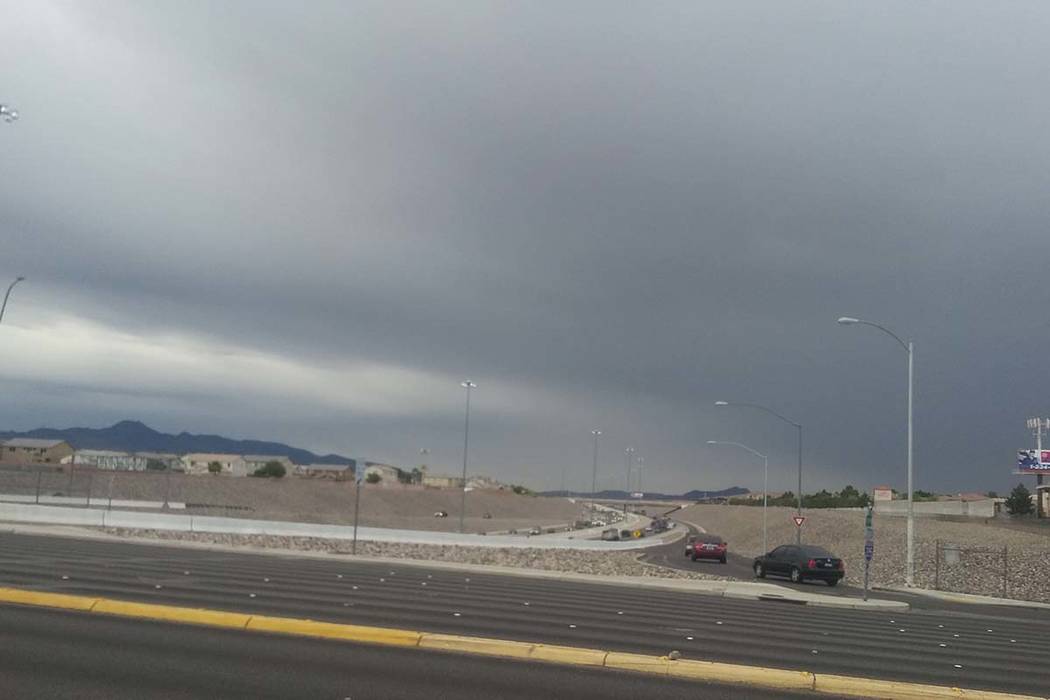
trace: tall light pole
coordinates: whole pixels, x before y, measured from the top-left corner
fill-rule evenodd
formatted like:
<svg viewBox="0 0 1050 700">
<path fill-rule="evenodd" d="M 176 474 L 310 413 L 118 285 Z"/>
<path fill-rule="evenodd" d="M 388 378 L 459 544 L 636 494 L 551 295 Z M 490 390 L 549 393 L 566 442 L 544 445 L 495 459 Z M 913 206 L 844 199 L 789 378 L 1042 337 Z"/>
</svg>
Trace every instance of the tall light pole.
<svg viewBox="0 0 1050 700">
<path fill-rule="evenodd" d="M 0 119 L 7 123 L 12 123 L 20 118 L 17 110 L 8 105 L 0 104 Z"/>
<path fill-rule="evenodd" d="M 592 478 L 592 499 L 596 492 L 597 478 L 598 456 L 599 437 L 602 435 L 602 431 L 598 429 L 593 429 L 591 433 L 593 437 L 593 455 Z"/>
<path fill-rule="evenodd" d="M 798 483 L 797 506 L 797 516 L 801 518 L 803 497 L 802 490 L 802 425 L 793 421 L 769 408 L 758 404 L 720 401 L 716 401 L 715 405 L 720 407 L 725 406 L 737 406 L 753 408 L 764 411 L 795 427 L 797 431 L 798 441 Z M 801 526 L 796 526 L 796 543 L 801 545 Z"/>
<path fill-rule="evenodd" d="M 2 322 L 3 317 L 10 294 L 13 288 L 20 282 L 26 279 L 22 276 L 18 276 L 9 286 L 6 291 L 2 304 L 0 307 L 0 322 Z"/>
<path fill-rule="evenodd" d="M 906 342 L 887 328 L 877 323 L 850 317 L 840 317 L 837 322 L 842 325 L 867 325 L 878 329 L 895 339 L 907 353 L 907 370 L 908 380 L 907 403 L 907 485 L 908 499 L 907 522 L 907 549 L 905 585 L 910 587 L 914 585 L 914 523 L 913 500 L 913 373 L 914 345 L 912 341 Z"/>
<path fill-rule="evenodd" d="M 632 446 L 625 449 L 627 476 L 627 486 L 626 486 L 628 494 L 631 492 L 631 473 L 633 462 L 633 456 L 636 451 Z"/>
<path fill-rule="evenodd" d="M 468 379 L 460 383 L 462 387 L 466 389 L 466 402 L 465 419 L 464 442 L 463 461 L 462 482 L 461 503 L 459 532 L 464 533 L 465 508 L 465 504 L 467 485 L 467 471 L 469 439 L 470 399 L 472 389 L 477 388 L 477 384 Z"/>
<path fill-rule="evenodd" d="M 734 446 L 745 450 L 757 456 L 763 460 L 764 464 L 763 495 L 763 553 L 768 552 L 767 531 L 768 480 L 768 457 L 754 449 L 738 442 L 726 441 L 708 440 L 706 444 L 713 445 L 725 445 Z"/>
<path fill-rule="evenodd" d="M 644 458 L 638 456 L 637 461 L 637 465 L 635 468 L 637 472 L 638 478 L 637 486 L 638 488 L 638 492 L 642 494 L 642 472 L 645 467 L 644 462 Z"/>
</svg>

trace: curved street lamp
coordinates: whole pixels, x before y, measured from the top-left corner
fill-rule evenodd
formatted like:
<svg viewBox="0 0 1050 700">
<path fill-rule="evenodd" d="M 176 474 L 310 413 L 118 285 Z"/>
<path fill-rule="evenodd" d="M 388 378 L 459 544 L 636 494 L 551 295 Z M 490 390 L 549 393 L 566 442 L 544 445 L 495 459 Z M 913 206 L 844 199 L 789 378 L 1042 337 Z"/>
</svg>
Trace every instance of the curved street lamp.
<svg viewBox="0 0 1050 700">
<path fill-rule="evenodd" d="M 768 494 L 768 457 L 754 449 L 741 443 L 730 441 L 707 440 L 707 445 L 723 445 L 734 446 L 745 450 L 757 456 L 763 460 L 764 464 L 763 497 L 763 553 L 768 552 L 767 535 L 767 516 Z"/>
<path fill-rule="evenodd" d="M 462 382 L 460 386 L 466 389 L 466 403 L 465 420 L 464 441 L 461 501 L 459 532 L 464 533 L 465 507 L 465 502 L 467 486 L 467 471 L 469 439 L 470 399 L 472 389 L 477 388 L 477 384 L 468 379 Z"/>
<path fill-rule="evenodd" d="M 914 526 L 913 503 L 913 371 L 914 345 L 912 341 L 906 342 L 889 329 L 877 323 L 852 317 L 841 317 L 836 321 L 841 325 L 865 325 L 873 327 L 885 333 L 895 339 L 907 353 L 908 372 L 907 415 L 907 482 L 908 500 L 907 523 L 907 550 L 905 584 L 910 587 L 914 585 Z"/>
<path fill-rule="evenodd" d="M 719 407 L 728 406 L 736 406 L 747 407 L 761 410 L 774 416 L 782 421 L 794 426 L 797 430 L 798 440 L 798 483 L 797 506 L 797 516 L 801 518 L 803 497 L 802 488 L 802 425 L 793 421 L 779 413 L 767 407 L 757 404 L 720 401 L 716 401 L 715 405 Z M 796 528 L 796 543 L 801 545 L 801 525 Z"/>
<path fill-rule="evenodd" d="M 6 291 L 2 304 L 0 307 L 0 322 L 2 322 L 3 317 L 9 297 L 13 288 L 20 282 L 26 279 L 22 276 L 18 276 L 9 286 Z"/>
</svg>

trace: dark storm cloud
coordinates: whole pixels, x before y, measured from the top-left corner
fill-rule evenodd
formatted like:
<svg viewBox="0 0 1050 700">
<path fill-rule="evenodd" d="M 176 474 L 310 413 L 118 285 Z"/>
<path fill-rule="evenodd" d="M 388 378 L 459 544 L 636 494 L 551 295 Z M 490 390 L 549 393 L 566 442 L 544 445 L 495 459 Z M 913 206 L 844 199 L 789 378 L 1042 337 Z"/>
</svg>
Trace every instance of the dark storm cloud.
<svg viewBox="0 0 1050 700">
<path fill-rule="evenodd" d="M 838 328 L 833 320 L 846 313 L 876 319 L 917 340 L 917 484 L 934 489 L 1002 488 L 1027 415 L 1050 411 L 1039 399 L 1040 349 L 1049 331 L 1041 276 L 1049 257 L 1044 72 L 1049 11 L 1041 5 L 776 3 L 681 4 L 313 3 L 307 11 L 283 3 L 245 3 L 190 7 L 174 3 L 12 5 L 0 34 L 7 53 L 0 97 L 21 107 L 23 120 L 0 134 L 6 173 L 0 192 L 3 269 L 30 277 L 4 325 L 29 329 L 41 319 L 71 317 L 137 340 L 122 346 L 134 371 L 54 359 L 58 377 L 3 376 L 17 394 L 0 418 L 16 427 L 140 417 L 165 429 L 225 430 L 409 462 L 423 445 L 449 470 L 457 462 L 462 398 L 454 378 L 477 378 L 475 463 L 501 476 L 555 487 L 566 464 L 581 483 L 589 463 L 589 428 L 604 427 L 602 472 L 623 481 L 623 448 L 631 443 L 647 458 L 646 485 L 665 489 L 758 484 L 744 456 L 706 449 L 706 439 L 735 439 L 772 452 L 777 487 L 793 485 L 793 432 L 761 415 L 712 408 L 716 398 L 765 403 L 805 424 L 810 484 L 823 486 L 903 480 L 904 356 L 892 340 L 866 328 Z M 197 368 L 213 384 L 151 385 L 153 401 L 118 385 L 166 374 L 173 361 Z M 223 356 L 249 351 L 268 355 L 275 379 L 259 399 L 243 364 L 227 370 Z M 375 403 L 338 404 L 320 388 L 375 396 Z M 176 360 L 161 351 L 170 336 L 194 343 Z M 55 387 L 74 386 L 78 397 L 56 402 Z"/>
</svg>

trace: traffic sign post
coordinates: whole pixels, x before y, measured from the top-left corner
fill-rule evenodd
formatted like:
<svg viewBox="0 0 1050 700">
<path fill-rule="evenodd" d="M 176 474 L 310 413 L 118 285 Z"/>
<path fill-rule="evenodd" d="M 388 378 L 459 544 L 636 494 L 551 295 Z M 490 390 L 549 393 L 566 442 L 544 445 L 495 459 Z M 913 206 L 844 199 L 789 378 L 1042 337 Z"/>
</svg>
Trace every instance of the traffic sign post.
<svg viewBox="0 0 1050 700">
<path fill-rule="evenodd" d="M 873 557 L 874 545 L 873 514 L 873 509 L 870 505 L 865 517 L 865 532 L 864 555 L 865 559 L 864 578 L 864 591 L 863 600 L 868 601 L 869 585 L 869 575 L 870 563 Z"/>
<path fill-rule="evenodd" d="M 793 520 L 796 527 L 801 528 L 806 518 L 803 516 L 793 516 Z"/>
</svg>

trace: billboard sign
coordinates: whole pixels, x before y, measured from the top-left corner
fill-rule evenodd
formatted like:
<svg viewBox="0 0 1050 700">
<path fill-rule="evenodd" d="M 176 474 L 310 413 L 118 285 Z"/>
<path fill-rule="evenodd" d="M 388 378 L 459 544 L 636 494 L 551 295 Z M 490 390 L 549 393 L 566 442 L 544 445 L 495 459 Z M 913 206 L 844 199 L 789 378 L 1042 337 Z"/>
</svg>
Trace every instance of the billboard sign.
<svg viewBox="0 0 1050 700">
<path fill-rule="evenodd" d="M 1023 449 L 1018 451 L 1017 465 L 1019 472 L 1038 473 L 1050 473 L 1050 450 Z"/>
</svg>

